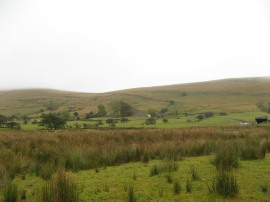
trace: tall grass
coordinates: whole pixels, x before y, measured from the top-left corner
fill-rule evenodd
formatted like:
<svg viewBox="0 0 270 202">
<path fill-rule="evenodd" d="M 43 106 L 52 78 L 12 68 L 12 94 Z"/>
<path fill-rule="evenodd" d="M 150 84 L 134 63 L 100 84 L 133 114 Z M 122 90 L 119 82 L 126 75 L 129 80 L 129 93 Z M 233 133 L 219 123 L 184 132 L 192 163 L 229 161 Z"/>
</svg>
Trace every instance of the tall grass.
<svg viewBox="0 0 270 202">
<path fill-rule="evenodd" d="M 253 155 L 248 155 L 252 150 L 252 142 L 256 141 L 256 149 L 254 149 L 256 158 L 263 158 L 265 154 L 270 148 L 270 128 L 265 127 L 253 128 L 240 128 L 234 127 L 230 128 L 212 127 L 194 127 L 196 128 L 172 129 L 154 129 L 132 130 L 92 131 L 87 131 L 69 130 L 53 132 L 41 131 L 0 131 L 0 181 L 5 177 L 12 179 L 15 175 L 25 173 L 33 173 L 47 180 L 51 178 L 52 174 L 60 167 L 64 167 L 69 170 L 76 171 L 88 169 L 92 169 L 131 162 L 142 161 L 146 163 L 151 159 L 166 159 L 177 160 L 187 156 L 196 156 L 207 155 L 217 152 L 217 157 L 215 161 L 216 165 L 223 167 L 237 167 L 236 150 L 241 159 L 253 159 Z M 227 151 L 223 154 L 222 149 L 226 150 L 226 148 L 219 148 L 224 145 L 237 148 L 231 151 Z"/>
<path fill-rule="evenodd" d="M 178 162 L 174 161 L 170 161 L 166 160 L 161 163 L 157 165 L 158 164 L 154 164 L 151 168 L 150 172 L 150 176 L 158 175 L 160 173 L 165 172 L 169 172 L 169 173 L 177 171 L 179 169 L 179 165 Z"/>
<path fill-rule="evenodd" d="M 77 202 L 79 201 L 79 197 L 77 189 L 75 184 L 72 180 L 64 170 L 59 170 L 55 179 L 53 179 L 44 186 L 42 190 L 41 201 L 46 202 Z"/>
<path fill-rule="evenodd" d="M 234 197 L 238 194 L 239 190 L 236 178 L 231 172 L 221 169 L 220 171 L 219 169 L 217 176 L 215 177 L 214 178 L 211 185 L 209 187 L 208 185 L 209 192 L 213 193 L 214 192 L 219 194 L 225 197 Z"/>
<path fill-rule="evenodd" d="M 228 143 L 224 144 L 220 144 L 218 150 L 217 148 L 216 154 L 213 160 L 213 164 L 219 169 L 224 169 L 228 170 L 239 167 L 239 158 L 238 151 L 236 146 Z"/>
<path fill-rule="evenodd" d="M 18 190 L 17 186 L 11 183 L 12 182 L 7 182 L 6 186 L 4 190 L 4 198 L 3 202 L 17 202 L 18 200 Z"/>
<path fill-rule="evenodd" d="M 137 200 L 135 194 L 134 188 L 133 185 L 129 185 L 128 190 L 128 202 L 136 202 Z"/>
</svg>

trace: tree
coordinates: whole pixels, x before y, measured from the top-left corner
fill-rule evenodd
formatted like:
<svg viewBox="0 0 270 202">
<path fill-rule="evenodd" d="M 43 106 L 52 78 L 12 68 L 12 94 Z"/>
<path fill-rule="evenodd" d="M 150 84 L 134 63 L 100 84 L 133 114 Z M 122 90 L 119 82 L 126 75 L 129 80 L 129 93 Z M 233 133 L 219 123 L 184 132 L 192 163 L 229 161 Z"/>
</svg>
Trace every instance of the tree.
<svg viewBox="0 0 270 202">
<path fill-rule="evenodd" d="M 97 106 L 98 110 L 97 116 L 99 117 L 103 117 L 107 115 L 107 112 L 105 106 L 101 104 L 100 104 Z"/>
<path fill-rule="evenodd" d="M 12 121 L 11 122 L 7 122 L 6 125 L 7 127 L 11 129 L 15 129 L 20 130 L 21 128 L 20 123 L 19 123 Z"/>
<path fill-rule="evenodd" d="M 66 121 L 69 121 L 70 119 L 70 113 L 67 111 L 65 111 L 61 113 L 61 118 Z"/>
<path fill-rule="evenodd" d="M 114 114 L 114 115 L 124 117 L 132 116 L 134 112 L 134 110 L 132 106 L 130 104 L 123 101 L 115 101 L 111 103 L 110 107 Z"/>
<path fill-rule="evenodd" d="M 56 114 L 50 113 L 51 114 L 46 114 L 42 115 L 42 119 L 39 124 L 39 125 L 44 127 L 45 128 L 49 130 L 54 130 L 61 129 L 65 128 L 67 120 L 61 117 L 62 116 L 57 116 Z"/>
<path fill-rule="evenodd" d="M 0 114 L 0 127 L 4 127 L 5 124 L 8 120 L 9 119 L 5 116 Z"/>
<path fill-rule="evenodd" d="M 31 119 L 26 115 L 24 115 L 20 118 L 22 119 L 24 124 L 26 125 L 29 121 Z"/>
<path fill-rule="evenodd" d="M 147 114 L 148 114 L 152 117 L 156 117 L 158 113 L 157 110 L 151 108 L 147 110 Z"/>
<path fill-rule="evenodd" d="M 92 111 L 88 113 L 86 113 L 85 118 L 86 119 L 94 118 L 95 116 L 93 111 Z"/>
</svg>

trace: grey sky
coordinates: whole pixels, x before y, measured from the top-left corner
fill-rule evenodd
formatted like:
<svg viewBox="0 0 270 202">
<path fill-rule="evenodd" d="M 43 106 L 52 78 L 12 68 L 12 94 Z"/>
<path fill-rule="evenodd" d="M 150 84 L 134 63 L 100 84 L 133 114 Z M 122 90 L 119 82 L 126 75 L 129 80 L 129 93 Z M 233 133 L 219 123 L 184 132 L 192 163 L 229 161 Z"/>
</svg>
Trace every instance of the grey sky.
<svg viewBox="0 0 270 202">
<path fill-rule="evenodd" d="M 89 92 L 100 92 L 137 87 L 173 84 L 236 77 L 265 76 L 270 76 L 270 0 L 228 0 L 224 1 L 214 0 L 190 0 L 186 1 L 158 0 L 138 0 L 134 1 L 122 0 L 29 0 L 0 0 L 0 89 L 9 88 L 23 88 L 40 87 Z"/>
</svg>

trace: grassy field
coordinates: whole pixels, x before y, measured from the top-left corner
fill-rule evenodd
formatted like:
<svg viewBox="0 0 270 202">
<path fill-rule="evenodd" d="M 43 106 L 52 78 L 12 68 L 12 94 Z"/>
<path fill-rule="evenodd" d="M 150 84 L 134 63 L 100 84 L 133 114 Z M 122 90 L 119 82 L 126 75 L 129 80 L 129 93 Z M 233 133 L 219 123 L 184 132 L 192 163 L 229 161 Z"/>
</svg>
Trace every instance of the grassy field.
<svg viewBox="0 0 270 202">
<path fill-rule="evenodd" d="M 270 192 L 263 192 L 261 187 L 266 185 L 270 186 L 269 168 L 270 166 L 270 155 L 267 155 L 265 159 L 261 160 L 245 161 L 240 161 L 240 168 L 233 172 L 236 176 L 239 186 L 239 195 L 235 198 L 225 198 L 216 194 L 209 193 L 207 184 L 211 184 L 213 177 L 217 171 L 215 167 L 210 163 L 213 156 L 193 157 L 189 157 L 177 162 L 179 165 L 179 170 L 171 173 L 165 172 L 155 176 L 150 177 L 150 172 L 152 165 L 161 164 L 164 162 L 159 160 L 151 161 L 146 164 L 140 162 L 102 168 L 97 172 L 93 169 L 74 173 L 69 173 L 77 184 L 80 195 L 80 201 L 128 201 L 128 187 L 133 185 L 135 198 L 139 201 L 198 201 L 237 201 L 241 202 L 250 201 L 269 201 L 270 196 Z M 14 179 L 14 184 L 18 185 L 19 191 L 26 190 L 27 194 L 27 201 L 38 201 L 40 189 L 46 182 L 40 178 L 33 175 L 26 175 L 24 180 L 20 175 Z M 168 182 L 167 178 L 170 174 L 172 181 L 179 180 L 181 186 L 181 190 L 179 195 L 174 194 L 173 182 Z M 192 180 L 191 168 L 195 168 L 200 178 L 196 180 Z M 189 179 L 191 183 L 191 192 L 186 192 L 186 182 Z"/>
<path fill-rule="evenodd" d="M 250 78 L 246 79 L 232 79 L 216 81 L 126 90 L 96 94 L 69 92 L 43 89 L 6 91 L 0 92 L 0 113 L 8 116 L 21 117 L 25 115 L 31 118 L 26 125 L 21 119 L 13 118 L 21 124 L 21 130 L 9 130 L 5 128 L 0 128 L 0 201 L 58 202 L 115 201 L 141 202 L 148 201 L 270 201 L 270 179 L 269 175 L 270 161 L 270 122 L 255 125 L 255 117 L 268 116 L 267 110 L 270 105 L 270 94 L 269 90 L 270 78 Z M 67 122 L 66 130 L 52 131 L 47 131 L 35 124 L 30 123 L 35 120 L 39 121 L 41 113 L 62 112 L 70 112 L 71 120 Z M 120 118 L 110 117 L 109 103 L 115 100 L 122 100 L 132 105 L 135 110 L 135 115 L 128 118 L 128 122 L 121 123 Z M 166 123 L 159 117 L 154 125 L 146 125 L 146 113 L 149 108 L 159 111 L 164 108 L 168 109 L 168 113 L 164 115 L 168 122 Z M 108 117 L 96 118 L 84 121 L 85 114 L 91 111 L 97 112 L 97 104 L 104 104 L 108 111 Z M 207 112 L 212 112 L 213 116 L 200 120 L 196 117 Z M 73 112 L 78 112 L 82 120 L 74 121 Z M 118 119 L 117 123 L 113 124 L 105 123 L 108 118 Z M 251 124 L 244 127 L 239 126 L 241 122 Z M 101 120 L 103 124 L 96 126 Z"/>
<path fill-rule="evenodd" d="M 210 118 L 207 118 L 200 121 L 196 119 L 197 114 L 186 116 L 180 116 L 179 119 L 172 117 L 168 117 L 168 123 L 164 123 L 161 118 L 157 119 L 156 124 L 152 125 L 146 125 L 145 122 L 148 117 L 128 117 L 129 121 L 122 123 L 119 120 L 114 127 L 115 129 L 120 128 L 180 128 L 202 126 L 239 126 L 241 122 L 246 122 L 251 124 L 255 124 L 255 117 L 268 116 L 268 114 L 264 112 L 254 111 L 249 111 L 251 112 L 232 113 L 225 116 L 221 116 L 217 114 Z M 90 120 L 80 121 L 68 121 L 67 126 L 69 128 L 76 128 L 76 124 L 83 128 L 84 124 L 91 125 L 96 129 L 101 128 L 107 128 L 111 129 L 111 125 L 106 123 L 106 120 L 111 118 L 115 119 L 112 117 L 103 117 L 99 118 L 94 118 Z M 29 124 L 25 124 L 21 123 L 22 130 L 42 130 L 43 128 L 37 124 L 32 124 L 29 120 Z M 97 128 L 93 126 L 100 120 L 104 123 Z M 269 125 L 269 123 L 266 123 L 262 125 Z"/>
<path fill-rule="evenodd" d="M 84 130 L 67 130 L 51 132 L 43 131 L 0 131 L 0 198 L 6 198 L 7 183 L 12 182 L 12 186 L 17 188 L 18 201 L 43 201 L 44 187 L 47 183 L 52 183 L 57 172 L 66 172 L 68 176 L 77 186 L 72 188 L 79 194 L 79 201 L 268 201 L 270 194 L 269 188 L 270 179 L 269 175 L 270 155 L 266 152 L 270 151 L 270 128 L 253 126 L 245 127 L 231 127 L 196 127 L 177 129 L 155 129 L 90 131 Z M 236 178 L 237 188 L 233 195 L 225 195 L 218 192 L 216 183 L 216 176 L 225 171 Z"/>
</svg>

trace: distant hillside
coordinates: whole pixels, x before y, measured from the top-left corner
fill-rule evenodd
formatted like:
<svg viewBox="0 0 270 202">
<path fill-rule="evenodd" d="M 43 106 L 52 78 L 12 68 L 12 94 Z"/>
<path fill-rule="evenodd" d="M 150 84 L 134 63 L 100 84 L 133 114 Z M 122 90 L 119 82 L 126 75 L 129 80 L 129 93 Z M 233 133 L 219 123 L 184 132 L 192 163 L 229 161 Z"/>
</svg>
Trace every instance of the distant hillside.
<svg viewBox="0 0 270 202">
<path fill-rule="evenodd" d="M 152 108 L 158 110 L 166 108 L 172 113 L 176 112 L 180 113 L 196 113 L 208 111 L 219 112 L 223 111 L 231 113 L 238 112 L 259 111 L 258 106 L 268 107 L 270 100 L 270 77 L 263 77 L 261 78 L 252 78 L 230 79 L 184 84 L 163 86 L 142 88 L 124 90 L 105 93 L 83 93 L 43 89 L 12 90 L 8 91 L 0 91 L 0 114 L 10 115 L 17 114 L 38 115 L 42 111 L 48 112 L 51 111 L 63 111 L 67 110 L 71 112 L 77 111 L 81 114 L 96 110 L 98 104 L 103 104 L 108 107 L 109 103 L 114 100 L 122 100 L 131 104 L 136 110 L 137 115 L 142 115 L 146 113 L 147 109 Z"/>
</svg>

